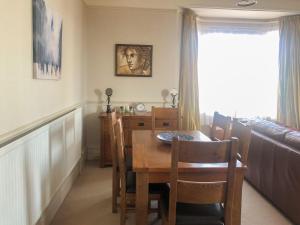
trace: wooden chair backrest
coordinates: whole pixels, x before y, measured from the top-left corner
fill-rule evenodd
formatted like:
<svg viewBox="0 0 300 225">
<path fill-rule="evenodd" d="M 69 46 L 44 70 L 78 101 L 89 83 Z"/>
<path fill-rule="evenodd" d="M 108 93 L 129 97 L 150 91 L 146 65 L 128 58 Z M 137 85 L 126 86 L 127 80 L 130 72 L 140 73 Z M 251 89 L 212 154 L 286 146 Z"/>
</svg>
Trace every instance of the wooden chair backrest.
<svg viewBox="0 0 300 225">
<path fill-rule="evenodd" d="M 251 139 L 251 130 L 250 126 L 244 124 L 240 122 L 239 123 L 237 119 L 233 119 L 231 132 L 231 136 L 233 137 L 237 137 L 239 140 L 238 158 L 243 164 L 247 165 L 249 147 Z"/>
<path fill-rule="evenodd" d="M 152 129 L 155 130 L 177 130 L 178 128 L 178 117 L 179 117 L 177 108 L 166 108 L 152 107 Z"/>
<path fill-rule="evenodd" d="M 118 119 L 115 125 L 116 138 L 117 142 L 117 149 L 118 163 L 120 174 L 121 192 L 126 192 L 126 172 L 125 153 L 124 136 L 123 131 L 122 120 L 120 119 Z"/>
<path fill-rule="evenodd" d="M 221 138 L 221 140 L 225 140 L 229 138 L 230 137 L 230 133 L 231 117 L 227 116 L 225 116 L 217 112 L 214 112 L 213 120 L 210 137 L 212 140 L 216 140 L 218 137 L 218 133 L 217 129 L 218 127 L 222 129 L 223 130 L 223 134 Z"/>
<path fill-rule="evenodd" d="M 225 225 L 230 224 L 231 207 L 233 199 L 233 189 L 236 166 L 238 143 L 238 139 L 232 137 L 232 140 L 205 142 L 181 141 L 175 138 L 172 143 L 172 159 L 169 206 L 169 225 L 175 225 L 176 221 L 176 203 L 179 202 L 184 203 L 201 204 L 224 203 L 225 213 Z M 207 177 L 207 181 L 199 180 L 195 177 L 188 178 L 178 172 L 178 165 L 181 163 L 228 163 L 227 178 L 212 180 L 212 178 Z"/>
<path fill-rule="evenodd" d="M 110 141 L 110 146 L 111 150 L 112 160 L 113 167 L 114 167 L 118 168 L 117 149 L 116 136 L 115 129 L 115 125 L 117 122 L 117 117 L 116 112 L 112 112 L 110 115 L 109 129 Z"/>
</svg>

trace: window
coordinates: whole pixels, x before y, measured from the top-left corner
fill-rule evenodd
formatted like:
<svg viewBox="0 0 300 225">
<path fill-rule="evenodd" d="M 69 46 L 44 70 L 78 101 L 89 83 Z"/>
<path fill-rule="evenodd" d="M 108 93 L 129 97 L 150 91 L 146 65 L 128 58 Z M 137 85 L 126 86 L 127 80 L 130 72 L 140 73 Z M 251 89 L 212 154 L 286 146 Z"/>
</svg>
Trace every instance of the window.
<svg viewBox="0 0 300 225">
<path fill-rule="evenodd" d="M 263 33 L 251 34 L 240 33 L 212 32 L 206 32 L 199 35 L 199 62 L 198 66 L 199 78 L 199 93 L 200 109 L 202 113 L 212 115 L 215 110 L 225 115 L 247 118 L 258 116 L 276 118 L 277 104 L 278 64 L 279 40 L 278 30 Z"/>
</svg>

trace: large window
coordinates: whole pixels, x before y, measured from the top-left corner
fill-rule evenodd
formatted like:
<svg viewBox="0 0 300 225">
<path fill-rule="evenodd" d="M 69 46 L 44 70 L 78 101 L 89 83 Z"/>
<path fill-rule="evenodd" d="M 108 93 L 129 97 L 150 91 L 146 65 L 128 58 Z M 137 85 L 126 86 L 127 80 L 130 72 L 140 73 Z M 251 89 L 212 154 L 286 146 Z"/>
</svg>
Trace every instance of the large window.
<svg viewBox="0 0 300 225">
<path fill-rule="evenodd" d="M 216 32 L 200 34 L 199 37 L 199 94 L 200 108 L 201 112 L 212 115 L 214 111 L 218 111 L 223 114 L 239 117 L 253 117 L 258 116 L 276 118 L 277 102 L 278 68 L 279 37 L 278 30 L 259 34 L 245 34 Z"/>
</svg>

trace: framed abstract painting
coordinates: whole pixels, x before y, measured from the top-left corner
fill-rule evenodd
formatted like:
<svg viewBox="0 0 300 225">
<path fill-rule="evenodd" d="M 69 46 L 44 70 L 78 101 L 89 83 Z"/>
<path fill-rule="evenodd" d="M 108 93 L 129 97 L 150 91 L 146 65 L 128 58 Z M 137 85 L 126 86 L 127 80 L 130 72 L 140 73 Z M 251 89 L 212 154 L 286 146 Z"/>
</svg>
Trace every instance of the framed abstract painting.
<svg viewBox="0 0 300 225">
<path fill-rule="evenodd" d="M 62 31 L 63 27 L 62 18 L 55 13 L 50 10 L 45 0 L 32 0 L 33 16 L 33 78 L 38 79 L 58 80 L 61 78 L 62 58 Z"/>
</svg>

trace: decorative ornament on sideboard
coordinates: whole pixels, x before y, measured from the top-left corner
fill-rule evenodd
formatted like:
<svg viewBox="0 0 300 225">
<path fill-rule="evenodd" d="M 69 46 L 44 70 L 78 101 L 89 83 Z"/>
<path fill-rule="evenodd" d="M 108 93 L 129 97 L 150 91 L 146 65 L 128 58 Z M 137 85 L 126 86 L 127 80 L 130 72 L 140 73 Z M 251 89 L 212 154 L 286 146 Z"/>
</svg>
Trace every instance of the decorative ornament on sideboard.
<svg viewBox="0 0 300 225">
<path fill-rule="evenodd" d="M 237 2 L 237 6 L 242 7 L 249 7 L 257 4 L 259 2 L 256 0 L 240 0 Z"/>
<path fill-rule="evenodd" d="M 107 104 L 106 113 L 111 113 L 112 112 L 111 107 L 110 97 L 112 96 L 113 92 L 114 91 L 110 88 L 108 88 L 105 90 L 105 94 L 107 95 Z"/>
<path fill-rule="evenodd" d="M 174 88 L 170 90 L 170 94 L 172 98 L 172 105 L 171 103 L 172 108 L 176 108 L 177 104 L 176 103 L 176 96 L 178 95 L 178 91 Z"/>
</svg>

